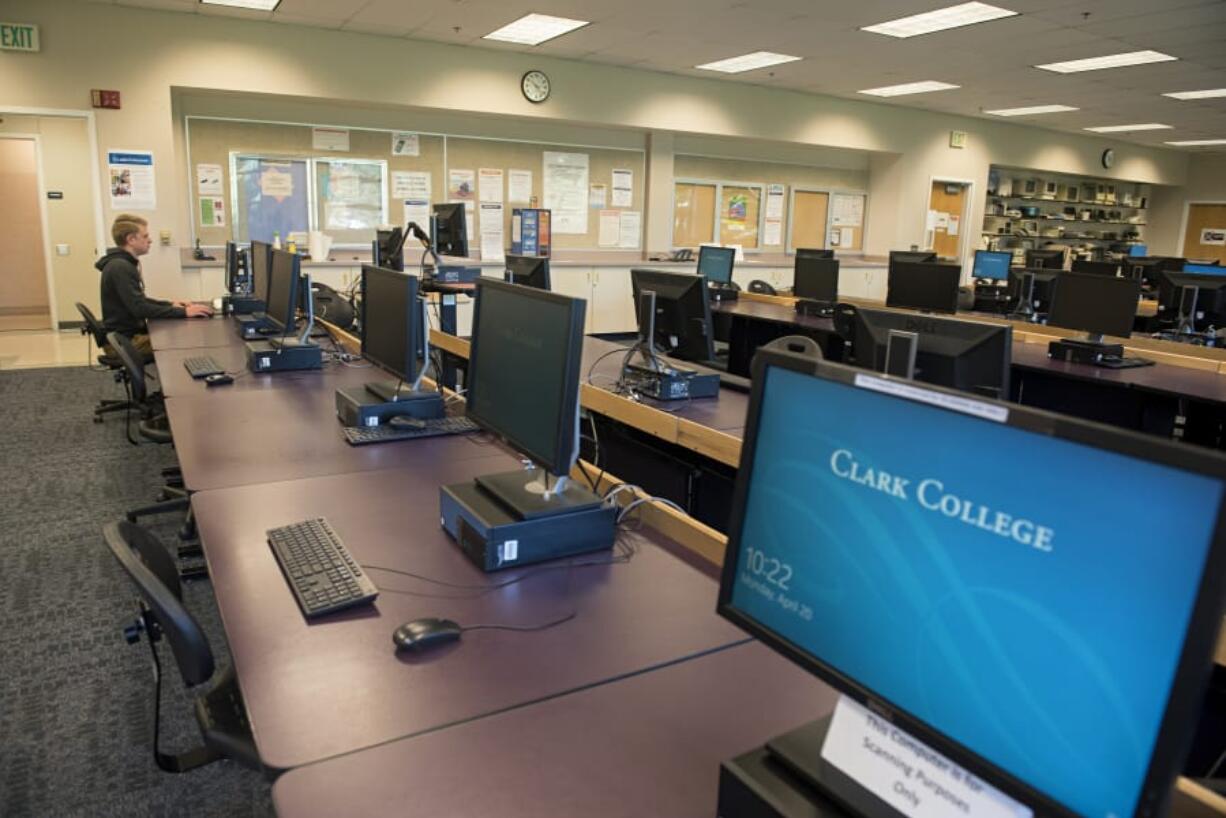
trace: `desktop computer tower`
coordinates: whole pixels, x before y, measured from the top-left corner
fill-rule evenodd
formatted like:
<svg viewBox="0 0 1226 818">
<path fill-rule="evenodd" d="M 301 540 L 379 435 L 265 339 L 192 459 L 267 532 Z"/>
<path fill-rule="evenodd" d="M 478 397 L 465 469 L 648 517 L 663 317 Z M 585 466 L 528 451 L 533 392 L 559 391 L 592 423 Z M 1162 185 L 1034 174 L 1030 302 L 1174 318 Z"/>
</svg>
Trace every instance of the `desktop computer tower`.
<svg viewBox="0 0 1226 818">
<path fill-rule="evenodd" d="M 288 342 L 278 345 L 265 340 L 246 343 L 246 354 L 249 370 L 254 373 L 305 370 L 322 368 L 322 351 L 317 345 L 311 344 L 297 345 Z"/>
<path fill-rule="evenodd" d="M 248 316 L 254 313 L 264 313 L 266 306 L 263 300 L 246 295 L 230 295 L 223 297 L 223 314 L 232 314 L 238 316 Z"/>
<path fill-rule="evenodd" d="M 412 400 L 386 401 L 369 392 L 365 386 L 337 389 L 335 395 L 337 415 L 343 425 L 351 427 L 365 427 L 376 426 L 396 416 L 407 416 L 423 420 L 441 418 L 445 415 L 445 405 L 442 393 L 416 393 Z"/>
<path fill-rule="evenodd" d="M 279 332 L 280 328 L 270 319 L 260 313 L 259 315 L 236 315 L 236 324 L 240 337 L 245 340 L 251 340 L 263 338 L 267 332 Z"/>
</svg>

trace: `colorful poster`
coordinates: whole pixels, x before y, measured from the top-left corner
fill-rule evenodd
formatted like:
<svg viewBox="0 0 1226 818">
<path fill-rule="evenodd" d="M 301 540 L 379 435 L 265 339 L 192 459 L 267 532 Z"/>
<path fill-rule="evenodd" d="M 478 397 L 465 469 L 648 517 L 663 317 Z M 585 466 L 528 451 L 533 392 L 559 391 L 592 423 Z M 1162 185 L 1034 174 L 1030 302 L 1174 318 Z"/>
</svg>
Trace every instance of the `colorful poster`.
<svg viewBox="0 0 1226 818">
<path fill-rule="evenodd" d="M 589 205 L 592 209 L 601 210 L 606 208 L 608 187 L 604 184 L 590 184 Z"/>
<path fill-rule="evenodd" d="M 725 221 L 740 222 L 745 222 L 747 219 L 747 213 L 748 197 L 744 194 L 737 193 L 730 196 L 727 202 L 727 210 L 725 216 Z"/>
<path fill-rule="evenodd" d="M 224 200 L 219 197 L 199 197 L 200 227 L 225 227 L 224 208 Z"/>
<path fill-rule="evenodd" d="M 147 151 L 115 151 L 108 151 L 108 169 L 111 204 L 113 210 L 152 210 L 156 208 L 156 184 L 153 154 Z"/>
<path fill-rule="evenodd" d="M 476 175 L 473 170 L 459 169 L 453 169 L 449 171 L 448 186 L 448 196 L 453 201 L 472 201 L 475 196 Z"/>
</svg>

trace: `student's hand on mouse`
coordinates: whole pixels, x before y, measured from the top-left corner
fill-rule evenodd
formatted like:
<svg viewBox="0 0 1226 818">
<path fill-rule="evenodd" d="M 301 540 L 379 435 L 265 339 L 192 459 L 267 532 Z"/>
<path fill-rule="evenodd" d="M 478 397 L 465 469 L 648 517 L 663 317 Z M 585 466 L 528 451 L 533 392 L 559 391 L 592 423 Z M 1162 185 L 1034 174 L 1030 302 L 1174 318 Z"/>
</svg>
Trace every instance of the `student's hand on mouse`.
<svg viewBox="0 0 1226 818">
<path fill-rule="evenodd" d="M 207 318 L 213 315 L 211 307 L 199 304 L 189 303 L 184 306 L 186 317 L 190 318 L 199 317 Z"/>
<path fill-rule="evenodd" d="M 185 309 L 192 305 L 193 302 L 185 300 L 174 300 L 171 302 L 173 306 Z"/>
</svg>

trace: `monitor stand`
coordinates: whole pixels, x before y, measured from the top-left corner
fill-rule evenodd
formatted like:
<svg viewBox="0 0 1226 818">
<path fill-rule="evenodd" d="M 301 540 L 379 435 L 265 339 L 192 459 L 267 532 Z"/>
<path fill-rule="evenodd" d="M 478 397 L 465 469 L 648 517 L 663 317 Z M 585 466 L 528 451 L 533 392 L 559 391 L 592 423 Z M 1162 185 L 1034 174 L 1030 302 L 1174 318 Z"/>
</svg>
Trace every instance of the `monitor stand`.
<svg viewBox="0 0 1226 818">
<path fill-rule="evenodd" d="M 443 400 L 439 391 L 415 389 L 410 385 L 397 380 L 386 380 L 365 383 L 365 387 L 368 392 L 388 403 L 395 403 L 419 401 L 432 401 Z"/>
<path fill-rule="evenodd" d="M 602 500 L 589 490 L 567 478 L 559 478 L 542 469 L 530 469 L 476 477 L 476 484 L 521 518 L 527 520 L 587 510 L 601 505 Z"/>
</svg>

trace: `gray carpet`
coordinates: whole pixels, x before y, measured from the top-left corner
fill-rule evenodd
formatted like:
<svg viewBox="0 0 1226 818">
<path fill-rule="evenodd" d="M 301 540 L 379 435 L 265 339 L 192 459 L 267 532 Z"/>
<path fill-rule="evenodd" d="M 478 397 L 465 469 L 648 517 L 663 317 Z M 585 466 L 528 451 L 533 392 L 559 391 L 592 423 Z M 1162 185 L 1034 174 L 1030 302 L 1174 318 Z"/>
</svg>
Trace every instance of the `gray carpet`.
<svg viewBox="0 0 1226 818">
<path fill-rule="evenodd" d="M 91 421 L 92 408 L 100 397 L 122 397 L 110 374 L 82 368 L 0 371 L 3 431 L 0 435 L 0 816 L 272 816 L 270 786 L 261 775 L 224 761 L 180 775 L 162 773 L 151 758 L 152 682 L 147 644 L 127 645 L 121 630 L 134 619 L 136 608 L 130 584 L 100 537 L 103 522 L 120 518 L 127 509 L 152 502 L 161 481 L 160 468 L 174 464 L 173 448 L 154 444 L 131 446 L 125 439 L 122 412 L 97 425 Z M 168 649 L 163 648 L 163 750 L 178 752 L 200 743 L 189 700 Z M 208 634 L 220 666 L 228 666 L 226 645 L 208 580 L 188 584 L 185 602 Z M 165 545 L 177 546 L 178 514 L 146 518 Z"/>
</svg>

